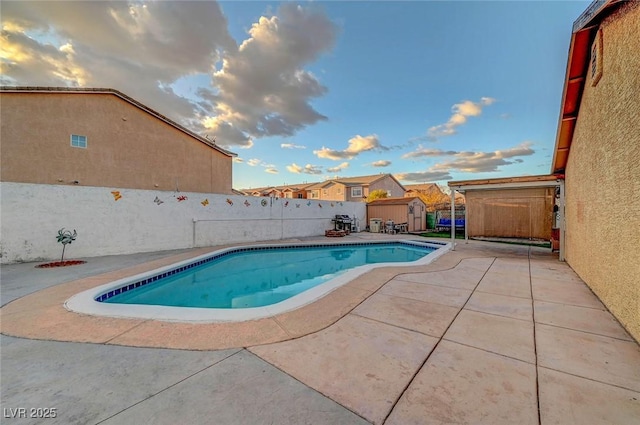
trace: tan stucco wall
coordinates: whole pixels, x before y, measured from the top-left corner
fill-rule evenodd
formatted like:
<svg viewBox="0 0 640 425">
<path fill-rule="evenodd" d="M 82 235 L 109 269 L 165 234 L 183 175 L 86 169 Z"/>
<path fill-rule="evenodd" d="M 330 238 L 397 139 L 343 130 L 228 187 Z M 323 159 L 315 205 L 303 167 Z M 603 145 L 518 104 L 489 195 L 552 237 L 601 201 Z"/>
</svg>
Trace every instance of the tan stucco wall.
<svg viewBox="0 0 640 425">
<path fill-rule="evenodd" d="M 338 183 L 333 183 L 322 189 L 321 194 L 322 192 L 321 199 L 326 200 L 344 201 L 346 198 L 345 192 L 351 190 L 347 188 L 346 189 L 345 185 Z"/>
<path fill-rule="evenodd" d="M 640 35 L 640 2 L 631 2 L 621 6 L 618 11 L 604 20 L 601 26 L 603 37 L 603 74 L 597 85 L 592 88 L 591 77 L 587 76 L 578 118 L 566 169 L 566 259 L 571 266 L 634 337 L 640 341 Z"/>
<path fill-rule="evenodd" d="M 1 92 L 0 96 L 1 108 L 1 181 L 63 185 L 77 180 L 81 186 L 100 186 L 120 188 L 175 190 L 176 186 L 182 191 L 231 194 L 232 180 L 232 158 L 212 148 L 116 96 L 112 94 Z M 87 148 L 83 149 L 70 146 L 70 134 L 87 136 Z"/>
<path fill-rule="evenodd" d="M 384 179 L 378 180 L 372 183 L 369 187 L 369 192 L 372 192 L 376 190 L 382 190 L 389 191 L 390 193 L 389 197 L 404 197 L 405 190 L 392 178 L 387 175 Z"/>
</svg>

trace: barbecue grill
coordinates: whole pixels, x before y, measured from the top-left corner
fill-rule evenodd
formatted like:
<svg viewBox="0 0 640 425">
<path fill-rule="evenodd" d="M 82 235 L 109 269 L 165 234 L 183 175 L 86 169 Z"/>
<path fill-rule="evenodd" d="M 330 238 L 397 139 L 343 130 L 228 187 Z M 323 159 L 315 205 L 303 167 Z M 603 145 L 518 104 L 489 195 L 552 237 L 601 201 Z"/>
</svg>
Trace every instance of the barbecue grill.
<svg viewBox="0 0 640 425">
<path fill-rule="evenodd" d="M 344 230 L 348 232 L 352 231 L 351 230 L 352 220 L 348 215 L 336 214 L 334 219 L 331 220 L 334 222 L 334 230 Z"/>
</svg>

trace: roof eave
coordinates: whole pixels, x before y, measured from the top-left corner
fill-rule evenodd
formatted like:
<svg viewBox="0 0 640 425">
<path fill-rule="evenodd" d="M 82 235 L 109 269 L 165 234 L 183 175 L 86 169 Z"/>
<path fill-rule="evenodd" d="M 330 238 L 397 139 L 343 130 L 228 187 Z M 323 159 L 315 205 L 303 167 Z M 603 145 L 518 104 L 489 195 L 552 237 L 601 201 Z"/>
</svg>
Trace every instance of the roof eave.
<svg viewBox="0 0 640 425">
<path fill-rule="evenodd" d="M 624 0 L 595 0 L 578 18 L 574 23 L 570 43 L 559 117 L 551 169 L 551 174 L 564 173 L 567 162 L 579 111 L 581 98 L 588 70 L 588 63 L 590 55 L 590 46 L 599 26 L 599 22 L 610 12 L 611 8 Z"/>
</svg>

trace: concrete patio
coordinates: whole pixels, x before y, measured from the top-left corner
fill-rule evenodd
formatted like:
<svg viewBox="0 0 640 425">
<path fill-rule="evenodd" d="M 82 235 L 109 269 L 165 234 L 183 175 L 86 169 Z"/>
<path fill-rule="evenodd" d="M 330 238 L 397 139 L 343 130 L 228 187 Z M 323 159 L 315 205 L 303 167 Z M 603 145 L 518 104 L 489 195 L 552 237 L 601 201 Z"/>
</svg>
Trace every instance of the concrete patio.
<svg viewBox="0 0 640 425">
<path fill-rule="evenodd" d="M 77 424 L 173 424 L 177 423 L 262 424 L 636 424 L 640 417 L 640 348 L 568 265 L 559 262 L 549 249 L 472 241 L 426 266 L 406 268 L 395 267 L 373 270 L 310 306 L 269 319 L 241 324 L 185 324 L 88 318 L 61 310 L 56 293 L 78 292 L 88 285 L 98 285 L 115 275 L 127 274 L 202 253 L 202 249 L 89 259 L 86 265 L 56 270 L 36 270 L 33 263 L 2 266 L 1 400 L 3 409 L 2 424 L 44 423 Z M 56 408 L 56 419 L 29 419 L 30 408 Z M 398 238 L 394 236 L 358 233 L 348 239 Z M 18 408 L 25 408 L 26 418 L 14 418 Z"/>
</svg>

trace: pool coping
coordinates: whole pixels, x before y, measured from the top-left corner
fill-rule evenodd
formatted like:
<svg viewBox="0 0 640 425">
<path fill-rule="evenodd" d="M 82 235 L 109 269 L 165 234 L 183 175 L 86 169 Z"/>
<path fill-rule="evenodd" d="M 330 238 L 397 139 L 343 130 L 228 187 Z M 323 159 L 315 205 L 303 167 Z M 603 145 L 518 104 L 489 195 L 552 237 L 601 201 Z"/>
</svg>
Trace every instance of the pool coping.
<svg viewBox="0 0 640 425">
<path fill-rule="evenodd" d="M 410 267 L 428 264 L 447 252 L 451 249 L 451 244 L 447 243 L 406 239 L 354 241 L 342 242 L 286 243 L 272 243 L 255 245 L 245 245 L 223 248 L 149 271 L 130 276 L 85 290 L 74 295 L 64 302 L 65 308 L 72 312 L 113 318 L 158 320 L 174 322 L 203 323 L 222 323 L 254 320 L 276 316 L 280 314 L 292 311 L 317 301 L 326 295 L 369 271 L 384 267 Z M 434 251 L 415 261 L 409 262 L 367 264 L 355 267 L 334 278 L 278 303 L 262 307 L 229 309 L 120 304 L 97 301 L 98 298 L 103 298 L 105 293 L 117 292 L 116 288 L 122 287 L 131 289 L 135 282 L 143 280 L 157 282 L 156 276 L 168 275 L 170 271 L 184 268 L 230 254 L 258 249 L 301 247 L 334 246 L 354 246 L 383 244 L 400 243 L 436 249 Z"/>
<path fill-rule="evenodd" d="M 294 310 L 266 318 L 240 322 L 210 323 L 196 323 L 174 322 L 146 319 L 129 319 L 95 316 L 71 312 L 65 309 L 64 302 L 76 293 L 128 276 L 150 271 L 154 269 L 218 250 L 220 247 L 203 248 L 130 267 L 56 285 L 19 298 L 0 308 L 0 328 L 5 335 L 32 339 L 119 345 L 125 346 L 199 350 L 211 350 L 248 347 L 290 340 L 319 331 L 331 325 L 350 312 L 396 276 L 407 273 L 451 270 L 464 258 L 486 257 L 479 252 L 449 251 L 427 265 L 402 267 L 383 267 L 368 271 L 316 301 Z"/>
</svg>

